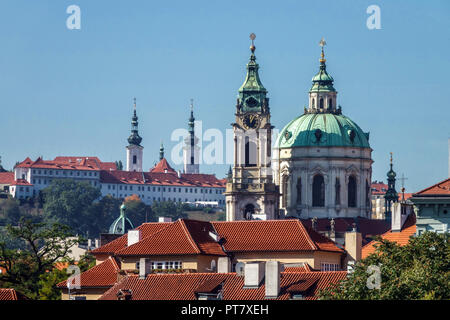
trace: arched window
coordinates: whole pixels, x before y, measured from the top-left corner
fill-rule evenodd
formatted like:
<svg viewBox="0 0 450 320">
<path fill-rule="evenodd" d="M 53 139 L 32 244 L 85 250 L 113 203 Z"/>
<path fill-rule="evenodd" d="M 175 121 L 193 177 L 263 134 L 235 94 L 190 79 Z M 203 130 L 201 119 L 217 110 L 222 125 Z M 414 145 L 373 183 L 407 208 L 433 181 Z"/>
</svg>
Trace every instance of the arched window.
<svg viewBox="0 0 450 320">
<path fill-rule="evenodd" d="M 330 97 L 328 100 L 328 108 L 331 109 L 332 107 L 332 100 Z"/>
<path fill-rule="evenodd" d="M 314 176 L 313 183 L 313 207 L 324 207 L 325 205 L 325 189 L 324 178 L 321 174 Z"/>
<path fill-rule="evenodd" d="M 137 162 L 137 156 L 135 155 L 133 155 L 133 164 L 136 164 Z"/>
<path fill-rule="evenodd" d="M 245 151 L 245 166 L 249 167 L 256 166 L 257 162 L 256 160 L 257 154 L 256 142 L 248 141 L 246 138 Z"/>
<path fill-rule="evenodd" d="M 354 176 L 350 176 L 349 178 L 348 187 L 348 207 L 356 207 L 357 193 L 357 186 L 356 179 Z"/>
<path fill-rule="evenodd" d="M 302 202 L 302 189 L 301 191 L 302 187 L 301 178 L 298 178 L 297 181 L 297 186 L 296 184 L 297 192 L 297 204 L 301 204 Z"/>
<path fill-rule="evenodd" d="M 287 175 L 283 175 L 282 178 L 282 207 L 285 208 L 287 207 L 287 202 L 288 184 L 288 177 Z"/>
<path fill-rule="evenodd" d="M 320 100 L 320 108 L 324 108 L 324 101 L 322 97 Z"/>
<path fill-rule="evenodd" d="M 255 212 L 255 208 L 253 204 L 248 204 L 245 206 L 244 213 L 244 218 L 248 220 L 251 220 L 252 218 L 252 216 Z"/>
</svg>

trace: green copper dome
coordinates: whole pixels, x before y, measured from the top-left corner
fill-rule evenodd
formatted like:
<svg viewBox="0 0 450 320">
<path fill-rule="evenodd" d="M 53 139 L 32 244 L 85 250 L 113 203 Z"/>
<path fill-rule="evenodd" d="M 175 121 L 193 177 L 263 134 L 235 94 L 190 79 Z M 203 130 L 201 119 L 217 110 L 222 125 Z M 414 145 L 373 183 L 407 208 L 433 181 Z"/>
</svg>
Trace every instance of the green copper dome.
<svg viewBox="0 0 450 320">
<path fill-rule="evenodd" d="M 110 234 L 124 234 L 129 230 L 134 228 L 132 223 L 128 217 L 126 217 L 126 208 L 125 204 L 122 204 L 120 208 L 120 215 L 111 225 L 109 231 Z"/>
<path fill-rule="evenodd" d="M 305 147 L 310 147 L 314 146 L 319 147 L 349 147 L 370 148 L 369 141 L 369 133 L 363 132 L 359 126 L 350 119 L 342 114 L 324 113 L 307 113 L 296 118 L 283 128 L 276 142 L 276 146 L 280 148 Z"/>
</svg>

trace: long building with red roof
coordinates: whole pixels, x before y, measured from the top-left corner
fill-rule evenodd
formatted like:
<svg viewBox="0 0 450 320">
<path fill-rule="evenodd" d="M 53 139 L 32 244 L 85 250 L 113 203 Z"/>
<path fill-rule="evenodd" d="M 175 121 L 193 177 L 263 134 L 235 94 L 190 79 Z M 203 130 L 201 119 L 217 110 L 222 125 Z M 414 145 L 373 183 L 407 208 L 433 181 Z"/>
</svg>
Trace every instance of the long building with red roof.
<svg viewBox="0 0 450 320">
<path fill-rule="evenodd" d="M 41 190 L 48 186 L 55 179 L 73 179 L 77 181 L 84 181 L 100 189 L 102 196 L 109 195 L 118 198 L 125 198 L 132 195 L 137 195 L 145 204 L 150 204 L 155 201 L 167 201 L 184 202 L 215 206 L 224 206 L 224 200 L 225 180 L 216 178 L 213 174 L 186 174 L 175 171 L 164 157 L 152 168 L 148 172 L 126 171 L 117 170 L 116 164 L 112 162 L 102 162 L 98 157 L 57 157 L 52 160 L 44 160 L 40 158 L 34 161 L 28 158 L 16 165 L 13 172 L 0 172 L 0 187 L 8 190 L 10 194 L 17 198 L 26 198 L 35 196 Z"/>
</svg>

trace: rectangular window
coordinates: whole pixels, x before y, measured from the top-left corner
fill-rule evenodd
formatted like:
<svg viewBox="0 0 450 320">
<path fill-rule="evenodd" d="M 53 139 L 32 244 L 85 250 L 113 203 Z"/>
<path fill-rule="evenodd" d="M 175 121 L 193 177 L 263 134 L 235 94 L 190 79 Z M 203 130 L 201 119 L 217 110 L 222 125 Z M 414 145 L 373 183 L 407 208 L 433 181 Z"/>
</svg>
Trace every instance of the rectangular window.
<svg viewBox="0 0 450 320">
<path fill-rule="evenodd" d="M 338 264 L 328 263 L 321 263 L 321 271 L 337 271 L 339 270 L 339 266 Z"/>
</svg>

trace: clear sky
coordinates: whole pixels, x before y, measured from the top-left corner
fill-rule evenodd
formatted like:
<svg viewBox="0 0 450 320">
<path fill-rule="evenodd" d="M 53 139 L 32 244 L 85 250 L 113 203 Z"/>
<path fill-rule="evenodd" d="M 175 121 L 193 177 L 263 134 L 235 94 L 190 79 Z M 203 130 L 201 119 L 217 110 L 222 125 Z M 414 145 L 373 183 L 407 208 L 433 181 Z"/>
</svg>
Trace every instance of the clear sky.
<svg viewBox="0 0 450 320">
<path fill-rule="evenodd" d="M 326 40 L 327 71 L 333 76 L 342 110 L 365 131 L 370 131 L 370 142 L 373 149 L 373 180 L 384 180 L 389 166 L 389 152 L 394 152 L 394 168 L 399 176 L 405 174 L 407 192 L 414 192 L 448 177 L 448 139 L 450 135 L 450 58 L 450 1 L 373 0 L 369 1 L 190 1 L 22 0 L 1 0 L 0 5 L 0 129 L 0 154 L 4 168 L 11 169 L 16 161 L 42 156 L 48 160 L 60 155 L 98 156 L 104 161 L 125 160 L 125 148 L 130 131 L 133 97 L 137 98 L 140 133 L 143 138 L 145 171 L 158 159 L 159 145 L 163 139 L 168 153 L 177 142 L 169 140 L 175 128 L 186 128 L 189 114 L 189 98 L 195 98 L 195 117 L 203 122 L 203 128 L 229 129 L 234 117 L 237 91 L 244 79 L 249 53 L 249 33 L 256 33 L 256 54 L 262 81 L 269 93 L 273 124 L 278 130 L 303 111 L 313 75 L 317 72 L 320 49 L 318 42 L 324 36 Z M 81 8 L 81 30 L 70 30 L 66 27 L 67 7 L 73 3 Z M 374 4 L 381 8 L 381 30 L 369 30 L 366 25 L 368 6 Z M 200 170 L 223 177 L 228 169 L 227 165 L 202 165 Z"/>
</svg>

